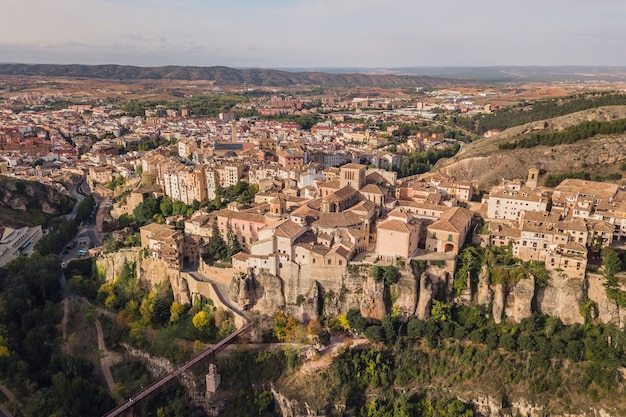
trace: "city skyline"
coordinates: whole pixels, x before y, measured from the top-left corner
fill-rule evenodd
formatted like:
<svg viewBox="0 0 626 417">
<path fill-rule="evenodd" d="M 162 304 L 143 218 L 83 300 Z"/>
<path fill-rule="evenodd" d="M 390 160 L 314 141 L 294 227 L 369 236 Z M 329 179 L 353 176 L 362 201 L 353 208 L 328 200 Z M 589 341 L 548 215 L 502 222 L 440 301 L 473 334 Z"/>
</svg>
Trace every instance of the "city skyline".
<svg viewBox="0 0 626 417">
<path fill-rule="evenodd" d="M 179 65 L 286 68 L 321 67 L 349 67 L 378 68 L 424 66 L 569 65 L 626 66 L 626 57 L 616 52 L 626 48 L 626 29 L 622 23 L 626 14 L 626 4 L 611 0 L 604 1 L 602 7 L 578 0 L 541 2 L 534 0 L 516 4 L 488 0 L 473 2 L 450 0 L 429 4 L 417 4 L 403 0 L 374 1 L 276 0 L 261 2 L 242 0 L 227 2 L 188 0 L 180 1 L 60 0 L 53 3 L 40 0 L 10 0 L 4 8 L 8 16 L 19 16 L 23 18 L 8 19 L 0 28 L 0 62 L 68 64 L 116 64 L 146 66 Z"/>
</svg>

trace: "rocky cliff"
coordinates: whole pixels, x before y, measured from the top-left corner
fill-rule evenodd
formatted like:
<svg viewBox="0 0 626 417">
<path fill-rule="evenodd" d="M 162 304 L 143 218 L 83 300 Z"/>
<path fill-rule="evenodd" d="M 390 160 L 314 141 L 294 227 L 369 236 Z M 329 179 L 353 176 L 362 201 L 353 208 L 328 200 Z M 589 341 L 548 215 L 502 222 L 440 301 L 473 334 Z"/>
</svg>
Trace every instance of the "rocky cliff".
<svg viewBox="0 0 626 417">
<path fill-rule="evenodd" d="M 3 210 L 3 214 L 0 220 L 0 225 L 18 227 L 26 225 L 41 224 L 42 221 L 37 221 L 39 216 L 33 215 L 37 212 L 44 213 L 42 220 L 45 220 L 45 215 L 57 216 L 70 212 L 73 206 L 75 199 L 67 193 L 60 192 L 55 188 L 36 181 L 28 181 L 8 177 L 0 176 L 0 206 Z"/>
<path fill-rule="evenodd" d="M 626 309 L 621 308 L 606 295 L 603 276 L 590 273 L 586 279 L 571 277 L 561 273 L 552 273 L 547 286 L 540 287 L 532 276 L 520 280 L 513 285 L 492 282 L 489 270 L 485 265 L 481 270 L 476 285 L 467 287 L 460 296 L 454 297 L 449 267 L 428 265 L 421 268 L 414 262 L 399 269 L 399 280 L 388 287 L 382 282 L 376 282 L 371 275 L 371 265 L 352 265 L 348 268 L 319 268 L 314 272 L 305 268 L 293 275 L 277 276 L 264 272 L 235 273 L 228 289 L 228 302 L 242 310 L 251 309 L 269 317 L 280 309 L 306 323 L 311 319 L 317 319 L 322 313 L 327 317 L 339 316 L 351 309 L 359 309 L 363 316 L 374 322 L 395 311 L 404 321 L 414 315 L 423 320 L 429 318 L 432 301 L 436 294 L 445 296 L 449 303 L 480 305 L 485 313 L 491 313 L 496 323 L 506 320 L 518 322 L 536 312 L 558 317 L 566 324 L 585 323 L 580 311 L 580 305 L 588 300 L 594 304 L 594 316 L 600 323 L 614 323 L 621 327 L 626 326 Z M 98 267 L 104 272 L 108 281 L 118 276 L 125 261 L 136 263 L 139 278 L 153 285 L 165 281 L 170 281 L 176 300 L 182 303 L 192 303 L 195 295 L 216 298 L 215 290 L 210 283 L 198 281 L 191 275 L 168 269 L 161 260 L 144 259 L 140 248 L 132 248 L 101 256 L 97 260 Z"/>
</svg>

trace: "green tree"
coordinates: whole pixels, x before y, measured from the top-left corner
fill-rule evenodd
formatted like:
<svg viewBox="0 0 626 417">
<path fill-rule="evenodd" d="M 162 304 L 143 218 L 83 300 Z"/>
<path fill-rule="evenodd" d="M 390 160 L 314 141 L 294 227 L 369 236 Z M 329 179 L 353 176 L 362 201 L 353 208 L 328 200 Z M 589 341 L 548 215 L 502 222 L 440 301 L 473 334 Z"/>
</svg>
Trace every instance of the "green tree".
<svg viewBox="0 0 626 417">
<path fill-rule="evenodd" d="M 207 252 L 208 262 L 211 264 L 218 260 L 222 260 L 227 258 L 228 253 L 228 249 L 226 244 L 221 234 L 217 224 L 217 220 L 214 220 L 212 227 L 212 231 L 208 246 L 207 247 Z"/>
<path fill-rule="evenodd" d="M 173 204 L 171 198 L 168 196 L 165 196 L 161 197 L 160 205 L 159 207 L 162 215 L 166 217 L 168 217 L 172 215 L 173 209 Z"/>
<path fill-rule="evenodd" d="M 230 222 L 228 222 L 227 227 L 227 257 L 231 257 L 241 251 L 242 249 L 240 244 Z"/>
</svg>

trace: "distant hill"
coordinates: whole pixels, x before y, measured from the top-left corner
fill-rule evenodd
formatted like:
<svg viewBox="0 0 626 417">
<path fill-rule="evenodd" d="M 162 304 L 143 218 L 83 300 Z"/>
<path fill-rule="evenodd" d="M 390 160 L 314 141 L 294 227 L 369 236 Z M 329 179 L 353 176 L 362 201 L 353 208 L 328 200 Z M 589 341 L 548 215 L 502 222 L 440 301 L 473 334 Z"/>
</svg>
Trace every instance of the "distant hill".
<svg viewBox="0 0 626 417">
<path fill-rule="evenodd" d="M 213 81 L 215 85 L 224 86 L 257 86 L 280 87 L 306 86 L 349 87 L 357 86 L 366 87 L 449 87 L 453 85 L 459 85 L 459 81 L 425 76 L 393 75 L 376 75 L 356 73 L 296 72 L 268 69 L 238 69 L 220 66 L 208 67 L 174 66 L 152 67 L 142 67 L 118 65 L 61 65 L 39 64 L 0 64 L 0 75 L 55 77 L 88 78 L 118 80 L 202 80 Z"/>
<path fill-rule="evenodd" d="M 486 189 L 504 179 L 525 178 L 529 167 L 536 167 L 545 170 L 547 174 L 558 174 L 586 169 L 590 173 L 607 174 L 613 171 L 616 164 L 626 160 L 626 133 L 617 134 L 599 135 L 573 143 L 553 146 L 537 146 L 529 148 L 500 149 L 500 144 L 514 142 L 533 133 L 560 131 L 570 126 L 574 126 L 586 121 L 612 121 L 626 118 L 626 106 L 604 106 L 545 120 L 537 121 L 514 127 L 464 146 L 454 157 L 438 161 L 433 170 L 454 176 L 459 179 L 477 181 L 481 189 Z"/>
</svg>

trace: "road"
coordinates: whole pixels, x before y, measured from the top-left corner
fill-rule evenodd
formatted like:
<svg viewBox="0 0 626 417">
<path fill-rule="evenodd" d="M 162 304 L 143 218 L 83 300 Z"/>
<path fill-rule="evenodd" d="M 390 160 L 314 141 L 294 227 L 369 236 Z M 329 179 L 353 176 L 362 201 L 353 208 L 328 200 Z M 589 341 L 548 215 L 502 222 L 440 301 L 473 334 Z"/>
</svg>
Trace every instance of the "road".
<svg viewBox="0 0 626 417">
<path fill-rule="evenodd" d="M 90 247 L 98 247 L 102 245 L 102 243 L 98 236 L 96 231 L 95 216 L 93 216 L 94 221 L 91 221 L 85 225 L 79 226 L 78 231 L 74 239 L 65 246 L 63 252 L 60 256 L 62 262 L 62 266 L 65 267 L 70 260 L 79 258 L 78 251 L 81 250 L 86 250 Z M 90 194 L 91 192 L 84 179 L 73 183 L 70 189 L 71 194 L 78 200 L 71 213 L 67 214 L 66 218 L 71 219 L 76 216 L 78 206 L 84 199 L 86 194 Z M 82 239 L 86 238 L 91 242 L 91 246 L 85 242 L 85 244 L 78 244 Z M 98 202 L 97 197 L 95 202 Z"/>
</svg>

